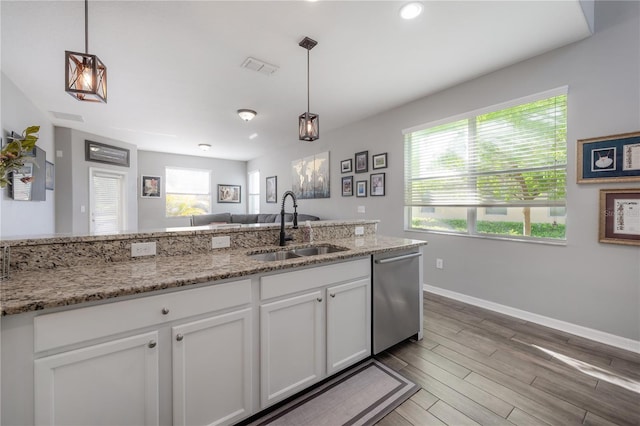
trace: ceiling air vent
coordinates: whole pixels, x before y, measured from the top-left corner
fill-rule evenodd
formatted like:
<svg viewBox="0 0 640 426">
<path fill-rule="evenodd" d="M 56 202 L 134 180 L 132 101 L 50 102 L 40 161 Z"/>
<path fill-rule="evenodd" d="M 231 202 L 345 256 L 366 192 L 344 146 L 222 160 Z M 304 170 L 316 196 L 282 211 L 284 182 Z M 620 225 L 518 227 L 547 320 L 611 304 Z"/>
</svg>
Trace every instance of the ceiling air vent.
<svg viewBox="0 0 640 426">
<path fill-rule="evenodd" d="M 80 122 L 84 122 L 84 118 L 80 115 L 68 113 L 53 111 L 49 111 L 54 118 L 73 121 Z"/>
<path fill-rule="evenodd" d="M 270 75 L 274 73 L 274 72 L 278 70 L 278 66 L 272 65 L 252 57 L 248 57 L 242 64 L 241 67 L 258 72 L 265 75 Z"/>
</svg>

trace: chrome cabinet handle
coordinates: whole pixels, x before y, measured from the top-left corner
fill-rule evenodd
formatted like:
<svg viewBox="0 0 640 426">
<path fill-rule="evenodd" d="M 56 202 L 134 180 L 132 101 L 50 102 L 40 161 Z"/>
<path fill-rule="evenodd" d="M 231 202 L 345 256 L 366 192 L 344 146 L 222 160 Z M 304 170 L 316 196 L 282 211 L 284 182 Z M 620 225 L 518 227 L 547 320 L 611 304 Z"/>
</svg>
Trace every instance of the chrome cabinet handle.
<svg viewBox="0 0 640 426">
<path fill-rule="evenodd" d="M 168 312 L 170 312 L 168 308 L 162 308 L 162 311 L 161 311 L 163 315 L 166 315 L 170 313 Z"/>
<path fill-rule="evenodd" d="M 336 294 L 331 294 L 329 295 L 333 298 L 335 298 Z"/>
<path fill-rule="evenodd" d="M 151 348 L 155 348 L 157 345 L 156 341 L 152 340 L 148 343 L 148 347 Z"/>
<path fill-rule="evenodd" d="M 184 337 L 182 334 L 177 334 L 176 336 L 176 340 L 178 341 L 182 341 Z"/>
<path fill-rule="evenodd" d="M 318 302 L 322 302 L 323 299 L 320 297 L 318 297 L 317 300 Z"/>
</svg>

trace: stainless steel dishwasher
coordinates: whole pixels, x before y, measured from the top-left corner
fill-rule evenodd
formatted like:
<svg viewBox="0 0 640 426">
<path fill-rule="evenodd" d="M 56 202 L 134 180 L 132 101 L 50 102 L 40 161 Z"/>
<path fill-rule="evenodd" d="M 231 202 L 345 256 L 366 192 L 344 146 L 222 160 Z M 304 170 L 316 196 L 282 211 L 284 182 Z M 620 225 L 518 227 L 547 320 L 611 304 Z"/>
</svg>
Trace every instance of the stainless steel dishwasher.
<svg viewBox="0 0 640 426">
<path fill-rule="evenodd" d="M 407 251 L 396 251 L 373 255 L 373 286 L 372 291 L 373 315 L 372 334 L 373 354 L 376 354 L 420 332 L 421 328 L 421 284 L 419 280 L 419 270 L 421 255 L 417 248 Z"/>
</svg>

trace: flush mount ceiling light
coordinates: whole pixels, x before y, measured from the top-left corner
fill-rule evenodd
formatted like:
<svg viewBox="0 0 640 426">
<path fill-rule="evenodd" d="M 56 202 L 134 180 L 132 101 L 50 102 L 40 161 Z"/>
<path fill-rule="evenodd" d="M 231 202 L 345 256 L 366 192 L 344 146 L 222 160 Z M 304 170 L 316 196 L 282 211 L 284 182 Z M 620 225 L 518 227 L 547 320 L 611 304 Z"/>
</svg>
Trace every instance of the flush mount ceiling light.
<svg viewBox="0 0 640 426">
<path fill-rule="evenodd" d="M 240 109 L 236 111 L 242 120 L 246 121 L 250 121 L 257 115 L 256 111 L 249 109 Z"/>
<path fill-rule="evenodd" d="M 423 10 L 423 5 L 418 2 L 412 2 L 404 5 L 400 10 L 400 15 L 403 19 L 407 19 L 407 20 L 415 18 L 421 14 Z"/>
<path fill-rule="evenodd" d="M 69 51 L 65 51 L 65 62 L 66 66 L 65 75 L 65 91 L 75 98 L 82 101 L 99 102 L 107 103 L 107 69 L 103 62 L 95 55 L 88 54 L 88 0 L 85 0 L 85 53 Z"/>
<path fill-rule="evenodd" d="M 202 143 L 197 146 L 203 151 L 209 151 L 211 147 L 211 145 L 209 144 Z"/>
<path fill-rule="evenodd" d="M 319 114 L 309 113 L 310 107 L 309 84 L 309 51 L 318 44 L 316 41 L 309 38 L 310 37 L 306 37 L 298 44 L 307 50 L 307 111 L 299 116 L 299 140 L 312 141 L 319 139 Z"/>
</svg>

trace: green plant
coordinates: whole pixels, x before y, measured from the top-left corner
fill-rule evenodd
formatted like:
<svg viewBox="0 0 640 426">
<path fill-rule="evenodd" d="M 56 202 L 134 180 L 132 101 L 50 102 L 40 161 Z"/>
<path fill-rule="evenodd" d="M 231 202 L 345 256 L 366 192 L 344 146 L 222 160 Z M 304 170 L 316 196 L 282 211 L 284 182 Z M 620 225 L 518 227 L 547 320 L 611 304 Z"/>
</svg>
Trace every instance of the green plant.
<svg viewBox="0 0 640 426">
<path fill-rule="evenodd" d="M 8 173 L 15 171 L 23 167 L 26 160 L 24 157 L 33 150 L 38 139 L 38 133 L 40 126 L 30 126 L 25 129 L 22 134 L 20 139 L 14 139 L 5 145 L 0 152 L 0 189 L 11 183 L 7 177 Z M 23 178 L 27 181 L 32 178 Z"/>
</svg>

